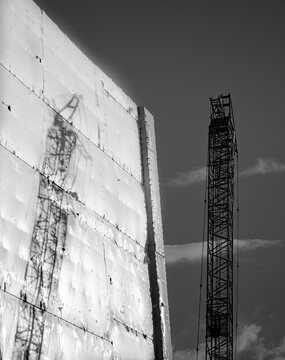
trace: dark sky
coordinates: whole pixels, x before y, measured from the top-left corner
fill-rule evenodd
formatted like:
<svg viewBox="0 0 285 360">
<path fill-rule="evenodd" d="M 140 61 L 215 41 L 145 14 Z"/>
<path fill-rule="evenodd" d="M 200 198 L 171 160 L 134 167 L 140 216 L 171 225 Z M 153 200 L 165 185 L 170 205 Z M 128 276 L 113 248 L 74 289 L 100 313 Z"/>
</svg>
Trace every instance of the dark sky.
<svg viewBox="0 0 285 360">
<path fill-rule="evenodd" d="M 199 182 L 182 186 L 168 186 L 169 179 L 176 179 L 179 173 L 188 173 L 206 165 L 208 127 L 209 121 L 209 97 L 230 92 L 232 96 L 237 133 L 241 171 L 249 169 L 248 174 L 240 177 L 240 238 L 248 241 L 248 248 L 241 253 L 240 288 L 240 359 L 285 359 L 285 309 L 284 274 L 285 270 L 284 251 L 285 158 L 284 147 L 285 121 L 284 117 L 285 55 L 284 1 L 191 1 L 155 0 L 140 1 L 130 0 L 78 1 L 62 0 L 58 1 L 36 0 L 56 24 L 137 103 L 144 105 L 155 115 L 159 171 L 161 190 L 165 243 L 169 245 L 202 242 L 204 183 Z M 173 348 L 176 360 L 191 359 L 191 351 L 195 346 L 199 273 L 199 262 L 191 261 L 178 261 L 167 265 Z"/>
</svg>

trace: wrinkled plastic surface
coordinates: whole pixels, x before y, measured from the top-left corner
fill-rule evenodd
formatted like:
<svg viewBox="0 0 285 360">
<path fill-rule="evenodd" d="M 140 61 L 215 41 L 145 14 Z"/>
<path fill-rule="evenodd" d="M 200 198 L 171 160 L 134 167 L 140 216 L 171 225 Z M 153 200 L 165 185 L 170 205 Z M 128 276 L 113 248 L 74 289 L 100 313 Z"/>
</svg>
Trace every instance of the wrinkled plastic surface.
<svg viewBox="0 0 285 360">
<path fill-rule="evenodd" d="M 145 196 L 142 184 L 142 167 L 137 108 L 131 99 L 126 95 L 68 39 L 52 21 L 31 0 L 0 0 L 0 157 L 0 348 L 4 359 L 12 360 L 15 344 L 14 340 L 17 326 L 23 289 L 28 293 L 28 303 L 31 298 L 25 274 L 30 258 L 32 236 L 39 213 L 39 192 L 40 180 L 44 175 L 50 182 L 52 187 L 62 189 L 61 201 L 58 205 L 67 215 L 67 225 L 65 247 L 58 255 L 62 258 L 57 285 L 50 297 L 44 315 L 45 332 L 43 340 L 42 359 L 154 359 L 153 325 L 148 266 L 145 250 L 147 236 Z M 60 172 L 49 173 L 46 161 L 51 152 L 48 138 L 53 130 L 56 134 L 56 120 L 63 118 L 65 131 L 70 133 L 76 141 L 63 180 Z M 161 228 L 159 194 L 156 188 L 154 210 Z M 72 114 L 64 108 L 74 96 L 78 99 L 78 105 Z M 151 161 L 152 171 L 157 172 L 155 156 Z M 161 232 L 158 248 L 162 252 L 162 236 Z"/>
</svg>

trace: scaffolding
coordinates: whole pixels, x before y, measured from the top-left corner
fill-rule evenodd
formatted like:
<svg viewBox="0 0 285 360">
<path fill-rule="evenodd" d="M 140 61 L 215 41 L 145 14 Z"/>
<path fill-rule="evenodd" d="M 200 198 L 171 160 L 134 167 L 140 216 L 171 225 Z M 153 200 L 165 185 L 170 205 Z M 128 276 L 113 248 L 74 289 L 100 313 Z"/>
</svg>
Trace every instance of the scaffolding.
<svg viewBox="0 0 285 360">
<path fill-rule="evenodd" d="M 230 94 L 227 95 L 221 95 L 216 99 L 211 98 L 211 120 L 209 128 L 208 149 L 208 223 L 207 246 L 207 288 L 206 311 L 206 360 L 233 360 L 233 214 L 234 192 L 235 154 L 237 151 L 235 130 L 231 99 Z"/>
<path fill-rule="evenodd" d="M 46 152 L 43 164 L 43 169 L 40 178 L 35 220 L 32 235 L 29 258 L 25 273 L 25 286 L 21 292 L 21 296 L 13 356 L 14 360 L 36 360 L 40 359 L 43 348 L 45 332 L 45 322 L 46 310 L 50 301 L 52 301 L 56 293 L 65 246 L 67 230 L 68 213 L 63 204 L 65 196 L 66 182 L 69 176 L 69 169 L 72 155 L 77 145 L 78 138 L 70 124 L 79 103 L 79 97 L 74 95 L 68 103 L 55 115 L 53 123 L 48 131 Z"/>
</svg>

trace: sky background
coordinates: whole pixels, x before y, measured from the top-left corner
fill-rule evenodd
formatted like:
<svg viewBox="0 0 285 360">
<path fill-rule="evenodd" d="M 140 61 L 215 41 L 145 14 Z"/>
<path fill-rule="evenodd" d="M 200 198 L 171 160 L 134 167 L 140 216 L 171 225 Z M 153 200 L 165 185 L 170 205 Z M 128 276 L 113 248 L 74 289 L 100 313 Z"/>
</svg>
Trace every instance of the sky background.
<svg viewBox="0 0 285 360">
<path fill-rule="evenodd" d="M 204 168 L 206 164 L 209 117 L 210 112 L 209 97 L 215 97 L 222 93 L 231 93 L 235 118 L 239 153 L 240 219 L 240 266 L 238 360 L 285 360 L 285 297 L 284 284 L 285 262 L 284 215 L 285 193 L 284 189 L 285 169 L 284 135 L 285 53 L 284 1 L 239 1 L 125 0 L 61 1 L 35 0 L 58 26 L 138 104 L 145 105 L 155 116 L 163 220 L 167 259 L 167 268 L 172 340 L 175 360 L 194 359 L 196 345 L 199 281 L 203 219 L 204 189 Z M 200 346 L 200 355 L 203 356 L 204 316 L 202 316 Z"/>
</svg>

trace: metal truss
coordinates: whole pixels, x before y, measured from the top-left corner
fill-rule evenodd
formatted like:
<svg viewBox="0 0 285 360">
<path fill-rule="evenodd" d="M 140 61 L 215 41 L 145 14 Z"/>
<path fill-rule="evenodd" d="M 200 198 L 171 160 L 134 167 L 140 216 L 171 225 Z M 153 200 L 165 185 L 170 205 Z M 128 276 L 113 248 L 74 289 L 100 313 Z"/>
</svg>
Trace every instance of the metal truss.
<svg viewBox="0 0 285 360">
<path fill-rule="evenodd" d="M 215 99 L 210 98 L 211 106 L 211 120 L 209 128 L 208 151 L 208 225 L 207 248 L 207 283 L 206 318 L 206 360 L 233 360 L 233 214 L 234 192 L 234 176 L 236 144 L 236 139 L 231 99 L 230 95 L 222 95 Z"/>
<path fill-rule="evenodd" d="M 69 124 L 79 104 L 78 96 L 73 96 L 60 112 L 55 115 L 53 125 L 48 129 L 46 154 L 43 164 L 43 175 L 40 175 L 40 180 L 36 212 L 29 257 L 25 273 L 25 286 L 21 293 L 21 300 L 19 306 L 19 312 L 13 356 L 13 360 L 37 360 L 41 358 L 45 336 L 45 312 L 50 301 L 54 300 L 59 279 L 66 239 L 68 214 L 63 205 L 67 185 L 66 182 L 69 176 L 68 172 L 72 155 L 77 145 L 77 135 Z"/>
</svg>

